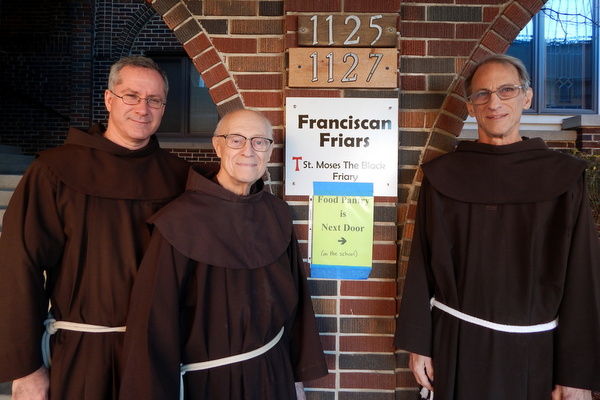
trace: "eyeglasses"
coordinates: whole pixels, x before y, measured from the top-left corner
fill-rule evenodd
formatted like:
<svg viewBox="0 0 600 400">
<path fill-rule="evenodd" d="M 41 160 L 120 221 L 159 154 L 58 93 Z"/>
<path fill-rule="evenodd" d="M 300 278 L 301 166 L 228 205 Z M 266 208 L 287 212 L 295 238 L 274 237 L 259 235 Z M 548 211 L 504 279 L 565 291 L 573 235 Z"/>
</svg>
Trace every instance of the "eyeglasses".
<svg viewBox="0 0 600 400">
<path fill-rule="evenodd" d="M 163 107 L 166 103 L 159 99 L 151 97 L 147 98 L 143 98 L 137 95 L 133 94 L 127 94 L 120 96 L 115 93 L 109 89 L 111 93 L 122 100 L 124 104 L 129 105 L 135 105 L 139 104 L 141 100 L 145 100 L 147 105 L 152 108 L 159 109 Z"/>
<path fill-rule="evenodd" d="M 274 140 L 268 138 L 262 137 L 258 137 L 246 138 L 245 136 L 237 134 L 228 134 L 226 135 L 215 135 L 215 137 L 223 137 L 226 141 L 227 147 L 234 149 L 238 149 L 243 148 L 247 140 L 250 140 L 251 146 L 255 151 L 263 152 L 268 151 L 272 144 Z"/>
<path fill-rule="evenodd" d="M 505 85 L 500 87 L 495 91 L 485 90 L 481 90 L 473 93 L 469 96 L 467 98 L 472 104 L 476 105 L 480 105 L 488 103 L 490 101 L 492 93 L 496 93 L 497 96 L 502 100 L 506 100 L 514 98 L 518 96 L 520 92 L 524 87 L 522 84 L 521 86 L 515 85 Z"/>
</svg>

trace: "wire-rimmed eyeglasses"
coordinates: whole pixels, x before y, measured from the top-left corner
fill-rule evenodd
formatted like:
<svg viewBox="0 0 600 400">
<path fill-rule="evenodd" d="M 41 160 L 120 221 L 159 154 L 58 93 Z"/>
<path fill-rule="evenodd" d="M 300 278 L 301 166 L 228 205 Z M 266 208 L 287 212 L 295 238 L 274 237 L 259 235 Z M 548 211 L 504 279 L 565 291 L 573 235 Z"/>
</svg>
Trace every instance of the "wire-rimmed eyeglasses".
<svg viewBox="0 0 600 400">
<path fill-rule="evenodd" d="M 488 103 L 490 101 L 492 93 L 496 93 L 497 96 L 502 100 L 506 100 L 514 98 L 518 96 L 520 92 L 524 87 L 523 85 L 503 85 L 494 91 L 486 90 L 481 90 L 473 93 L 466 98 L 474 105 L 480 105 Z"/>
<path fill-rule="evenodd" d="M 109 89 L 111 93 L 122 100 L 124 104 L 129 105 L 136 105 L 140 103 L 140 101 L 144 100 L 148 106 L 152 108 L 159 109 L 163 107 L 166 103 L 160 99 L 152 97 L 144 98 L 134 94 L 125 94 L 122 96 L 118 95 Z"/>
<path fill-rule="evenodd" d="M 225 139 L 227 147 L 234 149 L 238 149 L 243 148 L 247 140 L 250 140 L 251 146 L 255 151 L 264 152 L 268 151 L 272 144 L 273 140 L 269 138 L 263 137 L 258 137 L 246 138 L 245 136 L 238 134 L 227 134 L 225 135 L 215 135 L 215 137 L 222 137 Z"/>
</svg>

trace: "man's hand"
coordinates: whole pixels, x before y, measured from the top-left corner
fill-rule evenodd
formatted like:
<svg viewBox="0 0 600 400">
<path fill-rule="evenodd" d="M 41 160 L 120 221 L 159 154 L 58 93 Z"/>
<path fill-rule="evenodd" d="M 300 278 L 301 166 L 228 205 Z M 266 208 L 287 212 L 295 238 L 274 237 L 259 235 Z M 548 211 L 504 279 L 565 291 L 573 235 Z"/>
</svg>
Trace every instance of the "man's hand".
<svg viewBox="0 0 600 400">
<path fill-rule="evenodd" d="M 302 382 L 295 382 L 296 392 L 297 400 L 306 400 L 305 392 L 304 391 L 304 387 Z"/>
<path fill-rule="evenodd" d="M 48 370 L 43 366 L 31 374 L 13 381 L 12 388 L 12 400 L 49 400 L 49 377 Z"/>
<path fill-rule="evenodd" d="M 556 385 L 552 393 L 552 400 L 588 400 L 592 399 L 591 391 L 582 389 Z"/>
<path fill-rule="evenodd" d="M 428 357 L 414 353 L 410 353 L 409 366 L 419 384 L 431 391 L 433 391 L 433 387 L 432 383 L 434 379 L 434 372 L 433 368 L 432 359 Z"/>
</svg>

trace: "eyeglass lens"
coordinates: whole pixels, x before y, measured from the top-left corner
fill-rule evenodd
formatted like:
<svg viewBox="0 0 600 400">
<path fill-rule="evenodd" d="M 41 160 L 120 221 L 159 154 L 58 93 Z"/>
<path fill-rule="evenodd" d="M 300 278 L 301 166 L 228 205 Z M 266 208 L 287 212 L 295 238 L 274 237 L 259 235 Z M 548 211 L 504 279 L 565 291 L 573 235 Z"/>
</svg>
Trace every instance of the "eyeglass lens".
<svg viewBox="0 0 600 400">
<path fill-rule="evenodd" d="M 228 147 L 236 149 L 242 148 L 245 144 L 246 140 L 250 140 L 251 145 L 254 150 L 259 151 L 266 151 L 271 147 L 272 141 L 267 138 L 258 137 L 254 137 L 249 139 L 241 135 L 233 134 L 228 135 L 224 135 Z"/>
<path fill-rule="evenodd" d="M 148 106 L 158 109 L 162 108 L 166 104 L 162 100 L 153 97 L 143 98 L 137 95 L 133 94 L 125 94 L 122 96 L 120 96 L 115 93 L 111 91 L 114 95 L 120 98 L 125 104 L 130 105 L 136 105 L 140 103 L 140 101 L 144 100 Z"/>
<path fill-rule="evenodd" d="M 510 85 L 500 87 L 500 88 L 495 91 L 483 90 L 473 93 L 470 97 L 470 101 L 474 104 L 484 104 L 490 101 L 492 93 L 496 93 L 497 96 L 502 100 L 506 100 L 511 99 L 517 96 L 520 92 L 522 86 Z"/>
</svg>

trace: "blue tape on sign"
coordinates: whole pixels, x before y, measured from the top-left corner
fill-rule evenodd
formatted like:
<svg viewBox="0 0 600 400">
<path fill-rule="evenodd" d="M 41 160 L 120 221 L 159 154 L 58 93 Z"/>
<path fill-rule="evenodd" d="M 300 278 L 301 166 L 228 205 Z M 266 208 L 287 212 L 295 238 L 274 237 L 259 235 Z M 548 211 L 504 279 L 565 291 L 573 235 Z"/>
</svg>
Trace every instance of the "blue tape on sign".
<svg viewBox="0 0 600 400">
<path fill-rule="evenodd" d="M 368 279 L 372 268 L 370 267 L 352 266 L 330 265 L 318 265 L 312 264 L 310 270 L 311 278 L 334 279 L 359 280 L 363 280 Z"/>
<path fill-rule="evenodd" d="M 373 182 L 366 183 L 358 182 L 313 182 L 313 195 L 318 196 L 373 196 Z"/>
</svg>

